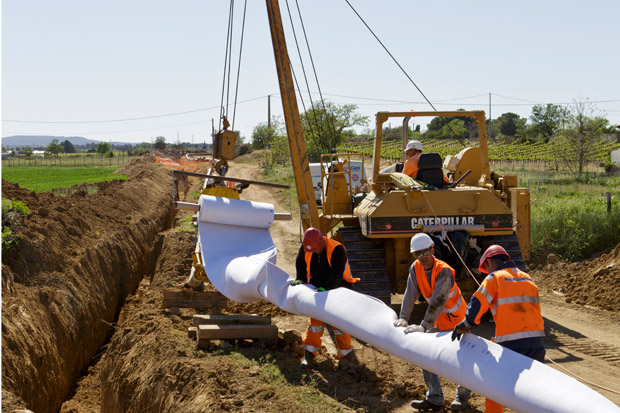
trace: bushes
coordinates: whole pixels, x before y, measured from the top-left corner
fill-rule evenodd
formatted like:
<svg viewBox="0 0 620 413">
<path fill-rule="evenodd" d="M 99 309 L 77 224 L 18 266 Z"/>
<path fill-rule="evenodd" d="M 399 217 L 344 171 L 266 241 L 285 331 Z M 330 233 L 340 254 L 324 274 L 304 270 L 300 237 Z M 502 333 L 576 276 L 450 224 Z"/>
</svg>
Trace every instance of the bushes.
<svg viewBox="0 0 620 413">
<path fill-rule="evenodd" d="M 23 202 L 18 200 L 14 201 L 8 199 L 2 198 L 2 251 L 4 256 L 9 249 L 9 248 L 17 242 L 21 238 L 21 234 L 17 233 L 17 229 L 22 226 L 25 219 L 29 214 L 30 212 L 28 208 Z"/>
<path fill-rule="evenodd" d="M 610 250 L 620 243 L 620 205 L 617 194 L 613 197 L 611 214 L 607 214 L 605 197 L 600 194 L 590 194 L 577 191 L 566 188 L 566 192 L 558 193 L 539 199 L 532 207 L 532 259 L 536 262 L 544 262 L 548 253 L 553 253 L 568 261 L 576 261 L 589 258 L 598 253 Z"/>
</svg>

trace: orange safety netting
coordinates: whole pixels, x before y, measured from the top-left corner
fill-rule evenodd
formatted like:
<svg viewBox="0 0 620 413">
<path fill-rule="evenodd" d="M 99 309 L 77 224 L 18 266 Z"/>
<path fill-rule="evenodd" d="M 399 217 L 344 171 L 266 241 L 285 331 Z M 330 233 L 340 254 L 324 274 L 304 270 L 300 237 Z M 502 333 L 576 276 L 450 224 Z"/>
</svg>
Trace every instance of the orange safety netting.
<svg viewBox="0 0 620 413">
<path fill-rule="evenodd" d="M 211 164 L 211 160 L 196 160 L 184 158 L 176 159 L 175 160 L 167 158 L 156 158 L 156 163 L 162 164 L 165 168 L 186 170 L 187 171 L 196 171 L 208 168 Z"/>
</svg>

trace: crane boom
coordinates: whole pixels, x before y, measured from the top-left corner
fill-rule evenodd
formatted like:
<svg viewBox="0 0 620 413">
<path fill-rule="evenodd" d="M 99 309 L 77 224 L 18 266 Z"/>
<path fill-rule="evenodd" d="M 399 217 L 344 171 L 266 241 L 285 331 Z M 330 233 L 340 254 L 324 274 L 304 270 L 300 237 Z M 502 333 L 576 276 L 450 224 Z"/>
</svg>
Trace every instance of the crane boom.
<svg viewBox="0 0 620 413">
<path fill-rule="evenodd" d="M 312 180 L 296 97 L 289 56 L 287 50 L 278 0 L 266 0 L 267 10 L 277 71 L 290 150 L 302 222 L 305 229 L 311 226 L 322 230 L 316 201 L 312 184 Z"/>
</svg>

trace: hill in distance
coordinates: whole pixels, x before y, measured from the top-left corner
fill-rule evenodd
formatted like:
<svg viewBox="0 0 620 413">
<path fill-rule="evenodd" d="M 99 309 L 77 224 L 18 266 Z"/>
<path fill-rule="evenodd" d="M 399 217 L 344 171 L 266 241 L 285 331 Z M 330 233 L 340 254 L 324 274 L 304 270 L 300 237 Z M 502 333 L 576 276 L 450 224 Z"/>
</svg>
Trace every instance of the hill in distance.
<svg viewBox="0 0 620 413">
<path fill-rule="evenodd" d="M 27 135 L 14 135 L 16 136 L 2 137 L 1 142 L 2 146 L 8 149 L 10 148 L 31 147 L 45 147 L 49 145 L 53 139 L 57 139 L 59 143 L 69 140 L 74 146 L 81 146 L 91 144 L 97 144 L 102 141 L 96 140 L 91 140 L 86 138 L 73 136 L 68 137 L 64 136 Z M 108 142 L 112 145 L 125 145 L 130 143 L 124 142 Z"/>
</svg>

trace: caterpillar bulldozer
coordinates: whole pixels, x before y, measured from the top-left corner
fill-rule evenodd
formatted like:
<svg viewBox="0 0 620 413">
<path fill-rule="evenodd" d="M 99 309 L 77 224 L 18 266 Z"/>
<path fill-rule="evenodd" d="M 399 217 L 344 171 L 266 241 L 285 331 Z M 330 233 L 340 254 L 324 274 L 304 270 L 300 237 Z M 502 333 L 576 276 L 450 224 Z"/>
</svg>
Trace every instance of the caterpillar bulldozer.
<svg viewBox="0 0 620 413">
<path fill-rule="evenodd" d="M 457 281 L 466 296 L 476 290 L 475 277 L 481 278 L 477 269 L 480 255 L 490 244 L 501 244 L 522 270 L 530 256 L 530 199 L 528 189 L 517 187 L 517 176 L 502 176 L 490 171 L 488 156 L 485 116 L 483 111 L 380 112 L 376 114 L 376 130 L 372 162 L 372 176 L 361 193 L 354 193 L 350 164 L 355 154 L 328 154 L 328 168 L 322 168 L 322 212 L 318 209 L 304 141 L 289 58 L 277 0 L 266 0 L 273 46 L 302 221 L 304 229 L 312 226 L 340 241 L 346 248 L 353 277 L 361 278 L 353 289 L 377 297 L 390 305 L 391 293 L 403 293 L 412 261 L 409 244 L 412 236 L 420 232 L 429 233 L 435 242 L 437 256 L 455 268 Z M 382 125 L 390 118 L 403 118 L 403 149 L 406 142 L 406 124 L 410 118 L 422 116 L 459 117 L 470 116 L 477 122 L 479 146 L 465 148 L 442 162 L 439 154 L 423 153 L 419 159 L 417 180 L 404 180 L 398 164 L 381 170 Z M 443 167 L 446 171 L 451 183 L 443 183 Z"/>
</svg>

